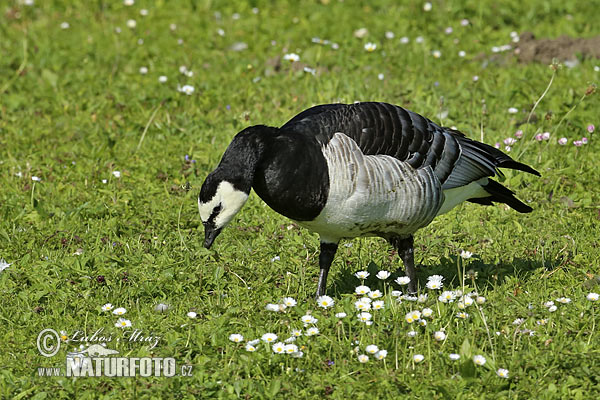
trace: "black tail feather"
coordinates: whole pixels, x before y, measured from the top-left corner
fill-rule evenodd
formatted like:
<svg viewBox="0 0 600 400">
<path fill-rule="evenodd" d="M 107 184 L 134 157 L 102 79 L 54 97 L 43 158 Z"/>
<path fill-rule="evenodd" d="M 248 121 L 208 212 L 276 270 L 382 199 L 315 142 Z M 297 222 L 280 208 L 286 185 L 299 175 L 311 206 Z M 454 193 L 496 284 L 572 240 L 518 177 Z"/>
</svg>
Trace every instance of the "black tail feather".
<svg viewBox="0 0 600 400">
<path fill-rule="evenodd" d="M 472 198 L 467 200 L 467 201 L 483 205 L 491 205 L 495 202 L 505 203 L 506 204 L 515 210 L 522 213 L 528 213 L 532 211 L 532 208 L 522 202 L 514 196 L 514 192 L 505 187 L 499 183 L 491 179 L 488 179 L 488 184 L 482 186 L 486 192 L 487 192 L 492 196 L 480 198 Z M 518 167 L 513 169 L 519 169 Z"/>
</svg>

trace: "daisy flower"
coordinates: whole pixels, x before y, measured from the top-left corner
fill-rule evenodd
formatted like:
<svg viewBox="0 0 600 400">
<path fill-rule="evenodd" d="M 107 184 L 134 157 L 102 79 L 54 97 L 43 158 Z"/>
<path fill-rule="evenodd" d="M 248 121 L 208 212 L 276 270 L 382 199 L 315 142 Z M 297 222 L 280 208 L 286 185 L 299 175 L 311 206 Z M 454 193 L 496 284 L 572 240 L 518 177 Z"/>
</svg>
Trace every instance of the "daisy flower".
<svg viewBox="0 0 600 400">
<path fill-rule="evenodd" d="M 394 291 L 390 291 L 392 292 L 390 293 L 392 297 L 398 297 L 402 295 L 402 292 L 398 290 L 392 290 Z"/>
<path fill-rule="evenodd" d="M 440 331 L 436 331 L 434 334 L 434 339 L 438 341 L 442 341 L 445 340 L 446 336 L 446 334 L 444 332 Z"/>
<path fill-rule="evenodd" d="M 137 24 L 137 22 L 133 19 L 129 19 L 126 24 L 130 29 L 132 29 L 136 28 Z"/>
<path fill-rule="evenodd" d="M 370 291 L 368 294 L 369 298 L 374 299 L 382 297 L 382 294 L 380 290 L 376 290 L 374 291 Z"/>
<path fill-rule="evenodd" d="M 185 85 L 182 87 L 178 87 L 178 91 L 187 95 L 191 95 L 194 93 L 195 89 L 193 86 L 189 85 Z"/>
<path fill-rule="evenodd" d="M 286 308 L 285 305 L 281 304 L 282 305 L 278 304 L 268 303 L 265 308 L 267 311 L 278 312 L 282 311 Z"/>
<path fill-rule="evenodd" d="M 509 372 L 508 370 L 503 368 L 499 368 L 496 372 L 497 376 L 502 378 L 507 379 L 509 378 Z"/>
<path fill-rule="evenodd" d="M 413 330 L 408 332 L 407 331 L 407 336 L 409 337 L 413 337 L 417 336 L 418 332 L 417 332 Z"/>
<path fill-rule="evenodd" d="M 366 355 L 362 354 L 358 356 L 358 361 L 361 363 L 365 363 L 369 361 L 369 357 Z"/>
<path fill-rule="evenodd" d="M 591 292 L 586 296 L 587 300 L 592 301 L 594 302 L 599 300 L 600 296 L 598 293 Z"/>
<path fill-rule="evenodd" d="M 484 356 L 480 355 L 476 355 L 474 356 L 473 357 L 473 362 L 477 365 L 482 366 L 486 363 L 486 359 Z"/>
<path fill-rule="evenodd" d="M 121 176 L 121 172 L 117 170 L 113 171 L 112 172 L 113 176 L 117 177 L 115 178 L 120 178 Z"/>
<path fill-rule="evenodd" d="M 292 343 L 296 341 L 297 337 L 296 336 L 292 336 L 284 340 L 285 343 Z"/>
<path fill-rule="evenodd" d="M 298 346 L 294 344 L 288 344 L 284 346 L 284 351 L 286 354 L 290 354 L 298 352 Z"/>
<path fill-rule="evenodd" d="M 432 52 L 432 56 L 435 58 L 440 58 L 442 54 L 441 51 L 437 50 L 433 50 Z"/>
<path fill-rule="evenodd" d="M 161 77 L 160 75 L 158 79 L 159 83 L 163 83 L 167 82 L 168 79 L 167 76 L 162 75 Z"/>
<path fill-rule="evenodd" d="M 296 306 L 297 302 L 294 298 L 290 297 L 285 297 L 284 299 L 283 297 L 282 303 L 287 307 L 292 307 Z"/>
<path fill-rule="evenodd" d="M 238 343 L 244 340 L 243 336 L 240 334 L 232 334 L 229 336 L 229 340 L 235 343 Z"/>
<path fill-rule="evenodd" d="M 302 358 L 304 354 L 302 351 L 298 351 L 296 352 L 291 354 L 292 357 L 297 358 Z"/>
<path fill-rule="evenodd" d="M 431 280 L 427 282 L 426 287 L 429 289 L 434 290 L 438 290 L 442 288 L 443 284 L 441 280 Z"/>
<path fill-rule="evenodd" d="M 116 327 L 122 328 L 131 327 L 132 325 L 131 321 L 123 318 L 119 318 L 117 322 L 115 324 Z"/>
<path fill-rule="evenodd" d="M 467 319 L 469 318 L 469 314 L 465 312 L 460 312 L 456 314 L 456 317 L 460 319 Z"/>
<path fill-rule="evenodd" d="M 486 302 L 486 298 L 482 296 L 478 296 L 477 298 L 476 296 L 476 301 L 478 305 L 481 305 L 485 303 Z"/>
<path fill-rule="evenodd" d="M 354 274 L 358 279 L 366 279 L 370 274 L 366 271 L 359 271 Z"/>
<path fill-rule="evenodd" d="M 421 313 L 423 317 L 428 317 L 426 318 L 432 317 L 433 313 L 433 310 L 430 308 L 424 308 Z"/>
<path fill-rule="evenodd" d="M 455 361 L 459 360 L 460 359 L 460 355 L 455 353 L 453 353 L 449 354 L 449 356 L 450 360 Z"/>
<path fill-rule="evenodd" d="M 301 317 L 301 321 L 306 324 L 316 324 L 318 320 L 311 315 L 308 314 Z"/>
<path fill-rule="evenodd" d="M 376 50 L 377 46 L 375 43 L 369 42 L 364 45 L 364 49 L 368 52 L 372 52 Z"/>
<path fill-rule="evenodd" d="M 264 342 L 269 343 L 271 343 L 277 340 L 277 335 L 273 333 L 265 333 L 261 338 Z"/>
<path fill-rule="evenodd" d="M 292 329 L 291 334 L 294 337 L 298 337 L 302 336 L 302 331 L 298 329 Z"/>
<path fill-rule="evenodd" d="M 557 306 L 553 305 L 549 307 L 548 310 L 550 312 L 555 312 L 557 310 Z"/>
<path fill-rule="evenodd" d="M 402 276 L 404 277 L 399 277 L 394 281 L 398 284 L 401 285 L 406 285 L 410 283 L 410 278 L 406 276 Z"/>
<path fill-rule="evenodd" d="M 515 114 L 519 112 L 518 108 L 513 107 L 509 107 L 511 108 L 507 108 L 509 109 L 507 110 L 509 114 Z"/>
<path fill-rule="evenodd" d="M 425 357 L 423 355 L 419 354 L 415 354 L 413 357 L 413 361 L 416 363 L 419 363 L 423 361 Z"/>
<path fill-rule="evenodd" d="M 336 313 L 335 316 L 337 318 L 344 318 L 348 315 L 344 312 L 338 312 L 340 313 Z"/>
<path fill-rule="evenodd" d="M 427 12 L 431 11 L 432 9 L 432 4 L 429 2 L 425 2 L 423 5 L 423 10 Z"/>
<path fill-rule="evenodd" d="M 320 296 L 317 300 L 318 305 L 321 307 L 326 309 L 333 306 L 334 305 L 334 301 L 331 297 L 324 295 L 322 296 Z"/>
<path fill-rule="evenodd" d="M 427 293 L 423 293 L 423 294 L 418 295 L 417 300 L 417 302 L 421 303 L 425 303 L 426 302 L 428 298 L 428 294 Z"/>
<path fill-rule="evenodd" d="M 245 345 L 245 350 L 249 352 L 253 352 L 257 350 L 256 349 L 255 345 L 254 345 L 249 342 Z"/>
<path fill-rule="evenodd" d="M 366 322 L 365 323 L 370 321 L 372 317 L 372 316 L 370 313 L 366 312 L 362 312 L 357 315 L 357 316 L 360 322 Z"/>
<path fill-rule="evenodd" d="M 439 301 L 443 303 L 447 303 L 452 302 L 455 298 L 456 296 L 454 292 L 450 291 L 445 291 L 441 293 L 441 294 L 438 298 Z"/>
<path fill-rule="evenodd" d="M 379 350 L 378 346 L 377 346 L 373 344 L 371 345 L 366 346 L 365 351 L 370 354 L 374 354 L 378 352 Z"/>
<path fill-rule="evenodd" d="M 187 315 L 188 317 L 193 319 L 197 317 L 197 313 L 192 311 L 188 312 Z"/>
<path fill-rule="evenodd" d="M 117 308 L 113 311 L 113 314 L 118 315 L 123 315 L 125 314 L 127 310 L 125 308 L 121 307 Z"/>
<path fill-rule="evenodd" d="M 281 342 L 278 342 L 272 345 L 272 351 L 277 354 L 281 354 L 284 353 L 285 349 L 285 344 Z"/>
<path fill-rule="evenodd" d="M 110 303 L 108 303 L 102 306 L 102 311 L 109 311 L 113 309 L 113 305 Z"/>
<path fill-rule="evenodd" d="M 404 36 L 405 37 L 400 38 L 400 42 L 401 44 L 405 44 L 409 43 L 410 39 L 408 37 Z"/>
<path fill-rule="evenodd" d="M 382 350 L 384 349 L 380 350 L 373 356 L 378 360 L 382 360 L 385 359 L 388 353 L 387 350 Z"/>
<path fill-rule="evenodd" d="M 316 327 L 310 327 L 310 328 L 306 330 L 305 336 L 313 336 L 319 334 L 319 329 Z"/>
<path fill-rule="evenodd" d="M 298 54 L 294 53 L 288 53 L 290 54 L 285 54 L 283 58 L 284 60 L 292 62 L 296 62 L 300 60 L 300 56 Z"/>
<path fill-rule="evenodd" d="M 364 295 L 369 293 L 371 291 L 370 288 L 364 285 L 361 285 L 355 288 L 355 293 L 360 295 Z"/>
<path fill-rule="evenodd" d="M 369 311 L 371 308 L 371 304 L 368 302 L 361 300 L 355 302 L 355 308 L 359 311 Z"/>
<path fill-rule="evenodd" d="M 379 310 L 384 308 L 384 301 L 378 300 L 380 301 L 374 301 L 372 304 L 372 309 L 375 310 Z"/>
<path fill-rule="evenodd" d="M 421 316 L 421 312 L 414 310 L 415 311 L 411 311 L 406 314 L 405 317 L 406 322 L 411 323 L 412 323 L 419 320 Z"/>
<path fill-rule="evenodd" d="M 376 277 L 381 280 L 384 280 L 390 277 L 391 273 L 388 271 L 382 270 L 377 273 Z"/>
<path fill-rule="evenodd" d="M 571 303 L 571 299 L 569 298 L 563 297 L 559 297 L 561 298 L 557 298 L 556 301 L 562 304 L 567 304 Z"/>
<path fill-rule="evenodd" d="M 394 32 L 390 31 L 386 31 L 385 34 L 386 39 L 390 39 L 390 40 L 394 38 L 395 36 Z"/>
<path fill-rule="evenodd" d="M 460 254 L 460 257 L 464 259 L 468 259 L 472 257 L 473 253 L 468 251 L 462 250 Z"/>
</svg>

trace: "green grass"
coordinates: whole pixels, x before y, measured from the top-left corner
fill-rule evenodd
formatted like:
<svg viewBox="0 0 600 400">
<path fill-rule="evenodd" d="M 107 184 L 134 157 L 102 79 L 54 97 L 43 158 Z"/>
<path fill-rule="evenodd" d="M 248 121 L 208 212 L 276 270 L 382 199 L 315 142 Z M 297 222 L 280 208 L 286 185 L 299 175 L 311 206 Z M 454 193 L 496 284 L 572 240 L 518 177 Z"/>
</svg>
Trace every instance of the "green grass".
<svg viewBox="0 0 600 400">
<path fill-rule="evenodd" d="M 32 8 L 11 0 L 0 8 L 0 257 L 12 265 L 0 273 L 0 397 L 5 398 L 396 398 L 596 398 L 600 393 L 598 370 L 600 341 L 596 325 L 599 304 L 585 300 L 588 292 L 600 292 L 598 138 L 586 131 L 587 124 L 598 124 L 599 95 L 585 93 L 598 78 L 597 60 L 581 60 L 579 67 L 559 69 L 528 124 L 523 124 L 555 73 L 546 65 L 517 63 L 508 53 L 492 54 L 490 47 L 510 43 L 510 31 L 532 31 L 538 36 L 590 37 L 597 31 L 594 4 L 556 1 L 465 2 L 462 6 L 434 0 L 432 12 L 423 12 L 421 3 L 330 1 L 285 2 L 137 1 L 130 8 L 119 2 L 37 1 Z M 445 275 L 445 290 L 463 289 L 460 250 L 475 253 L 463 266 L 477 272 L 477 280 L 465 279 L 466 288 L 487 297 L 485 305 L 468 307 L 469 320 L 456 319 L 457 304 L 439 304 L 432 290 L 426 303 L 396 302 L 387 293 L 385 310 L 373 311 L 375 323 L 369 328 L 355 319 L 353 288 L 361 282 L 352 274 L 367 268 L 372 274 L 365 284 L 385 290 L 373 275 L 380 269 L 395 271 L 401 263 L 382 239 L 357 239 L 341 247 L 330 274 L 328 294 L 337 302 L 332 309 L 322 310 L 312 301 L 318 270 L 318 239 L 267 208 L 255 194 L 210 251 L 202 248 L 203 232 L 195 199 L 205 175 L 213 169 L 233 135 L 250 124 L 280 125 L 312 104 L 374 100 L 397 103 L 493 145 L 521 129 L 525 132 L 510 154 L 540 171 L 542 178 L 507 172 L 506 184 L 535 209 L 526 216 L 507 209 L 466 204 L 437 219 L 416 235 L 416 255 L 422 287 L 430 274 Z M 79 342 L 64 343 L 57 357 L 41 357 L 34 342 L 44 328 L 91 334 L 101 328 L 113 338 L 108 346 L 129 357 L 174 357 L 180 365 L 193 365 L 193 377 L 75 378 L 38 376 L 38 367 L 60 366 Z M 292 328 L 303 328 L 298 318 L 310 311 L 318 318 L 319 336 L 298 338 L 304 358 L 276 355 L 264 343 L 252 354 L 227 339 L 234 332 L 250 340 L 272 331 L 285 340 Z M 435 311 L 426 328 L 405 323 L 406 312 L 427 306 Z M 362 354 L 370 343 L 389 351 L 386 361 L 357 362 L 356 345 Z M 100 309 L 106 303 L 126 308 L 132 329 L 114 328 L 117 317 Z M 274 60 L 289 52 L 298 52 L 301 64 L 318 70 L 315 77 L 285 62 L 277 69 Z M 134 328 L 161 338 L 155 349 L 125 340 Z M 293 296 L 299 304 L 283 313 L 265 312 L 265 304 L 279 302 L 285 296 Z M 573 299 L 550 314 L 543 303 L 563 296 Z M 313 36 L 333 41 L 339 48 L 311 43 Z M 489 362 L 476 368 L 470 358 L 482 353 Z M 432 333 L 444 327 L 448 339 L 436 343 Z M 176 91 L 184 83 L 196 88 L 191 97 Z M 363 26 L 370 31 L 363 39 L 355 38 L 352 33 Z M 535 134 L 551 132 L 549 142 L 534 141 Z M 234 42 L 247 42 L 246 51 L 229 50 Z M 510 379 L 496 377 L 496 368 L 509 369 Z M 588 135 L 590 143 L 578 148 L 572 142 Z M 181 64 L 195 72 L 191 78 L 178 72 Z M 362 48 L 367 41 L 378 44 L 371 54 Z M 164 314 L 153 310 L 161 302 L 170 305 Z M 344 309 L 349 316 L 339 322 L 333 315 Z M 448 353 L 461 353 L 461 361 L 450 362 Z M 426 356 L 419 365 L 412 362 L 414 353 Z M 131 17 L 138 22 L 134 30 L 125 25 Z M 565 147 L 556 144 L 561 136 L 570 139 Z M 521 327 L 512 324 L 517 317 L 526 319 Z M 384 38 L 387 30 L 395 32 L 395 39 Z M 440 59 L 430 56 L 435 49 L 442 51 Z M 415 329 L 419 335 L 410 339 L 406 332 Z M 402 36 L 410 37 L 410 44 L 399 44 Z M 386 291 L 397 288 L 390 278 Z"/>
</svg>

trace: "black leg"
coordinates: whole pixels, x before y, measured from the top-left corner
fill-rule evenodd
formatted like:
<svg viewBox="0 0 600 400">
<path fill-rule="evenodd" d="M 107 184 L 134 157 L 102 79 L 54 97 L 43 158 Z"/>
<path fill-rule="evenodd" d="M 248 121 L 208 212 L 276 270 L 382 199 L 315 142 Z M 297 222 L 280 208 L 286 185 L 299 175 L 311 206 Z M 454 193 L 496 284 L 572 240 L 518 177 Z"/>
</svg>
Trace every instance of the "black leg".
<svg viewBox="0 0 600 400">
<path fill-rule="evenodd" d="M 325 294 L 328 274 L 331 265 L 336 253 L 338 247 L 338 243 L 333 243 L 321 242 L 320 246 L 320 250 L 319 261 L 320 271 L 316 297 L 318 297 Z"/>
<path fill-rule="evenodd" d="M 388 240 L 397 250 L 400 257 L 403 261 L 405 268 L 406 275 L 410 278 L 410 282 L 408 285 L 408 289 L 409 293 L 417 293 L 417 288 L 416 273 L 414 263 L 414 239 L 412 235 L 410 237 L 404 238 L 395 237 Z"/>
</svg>

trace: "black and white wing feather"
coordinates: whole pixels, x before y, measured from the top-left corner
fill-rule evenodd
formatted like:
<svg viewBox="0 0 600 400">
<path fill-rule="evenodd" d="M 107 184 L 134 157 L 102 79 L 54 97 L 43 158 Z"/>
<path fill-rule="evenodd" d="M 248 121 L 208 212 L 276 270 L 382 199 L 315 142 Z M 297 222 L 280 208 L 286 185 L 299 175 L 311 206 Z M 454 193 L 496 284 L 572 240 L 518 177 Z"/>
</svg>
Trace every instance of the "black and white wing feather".
<svg viewBox="0 0 600 400">
<path fill-rule="evenodd" d="M 507 155 L 491 146 L 467 138 L 461 132 L 440 126 L 418 114 L 400 107 L 385 103 L 368 102 L 351 104 L 334 104 L 317 106 L 304 111 L 287 122 L 281 129 L 293 133 L 314 135 L 322 145 L 326 145 L 332 138 L 335 133 L 341 132 L 353 139 L 365 155 L 387 155 L 406 163 L 416 169 L 431 168 L 444 190 L 463 187 L 481 179 L 501 174 L 497 168 L 508 168 L 528 172 L 539 176 L 538 172 L 526 165 L 515 161 Z M 506 203 L 518 211 L 527 212 L 532 210 L 513 196 L 513 192 L 494 181 L 488 180 L 484 188 L 490 196 L 468 199 L 481 204 L 490 204 L 494 201 Z"/>
</svg>

